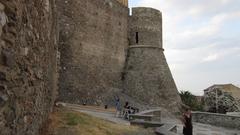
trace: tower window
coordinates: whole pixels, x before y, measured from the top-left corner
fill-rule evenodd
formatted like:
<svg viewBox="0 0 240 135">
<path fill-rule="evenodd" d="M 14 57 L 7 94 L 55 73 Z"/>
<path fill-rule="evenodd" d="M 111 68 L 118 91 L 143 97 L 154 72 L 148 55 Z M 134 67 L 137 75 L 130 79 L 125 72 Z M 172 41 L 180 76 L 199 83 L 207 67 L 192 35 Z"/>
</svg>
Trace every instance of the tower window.
<svg viewBox="0 0 240 135">
<path fill-rule="evenodd" d="M 137 31 L 135 36 L 136 44 L 138 44 L 139 40 L 138 32 Z"/>
</svg>

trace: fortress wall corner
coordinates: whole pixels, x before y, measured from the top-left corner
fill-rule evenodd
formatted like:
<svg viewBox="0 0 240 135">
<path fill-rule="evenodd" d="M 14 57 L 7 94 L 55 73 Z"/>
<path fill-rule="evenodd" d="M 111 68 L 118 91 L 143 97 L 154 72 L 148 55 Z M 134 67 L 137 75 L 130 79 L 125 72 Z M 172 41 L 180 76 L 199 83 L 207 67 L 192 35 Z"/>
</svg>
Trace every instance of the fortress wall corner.
<svg viewBox="0 0 240 135">
<path fill-rule="evenodd" d="M 88 102 L 90 104 L 102 104 L 106 94 L 111 93 L 112 89 L 120 89 L 122 85 L 121 82 L 121 76 L 125 62 L 126 51 L 128 46 L 128 21 L 129 9 L 125 6 L 115 0 L 72 0 L 67 2 L 60 0 L 57 1 L 58 5 L 60 31 L 60 45 L 61 59 L 60 82 L 64 82 L 60 84 L 60 100 L 67 102 L 76 103 Z"/>
<path fill-rule="evenodd" d="M 138 7 L 132 9 L 132 16 L 130 16 L 129 27 L 129 33 L 130 45 L 128 51 L 128 55 L 125 68 L 124 85 L 124 93 L 125 93 L 136 99 L 144 102 L 151 106 L 160 106 L 169 109 L 171 108 L 173 112 L 178 112 L 178 105 L 181 101 L 173 78 L 170 70 L 167 63 L 162 46 L 162 16 L 160 11 L 150 8 Z"/>
</svg>

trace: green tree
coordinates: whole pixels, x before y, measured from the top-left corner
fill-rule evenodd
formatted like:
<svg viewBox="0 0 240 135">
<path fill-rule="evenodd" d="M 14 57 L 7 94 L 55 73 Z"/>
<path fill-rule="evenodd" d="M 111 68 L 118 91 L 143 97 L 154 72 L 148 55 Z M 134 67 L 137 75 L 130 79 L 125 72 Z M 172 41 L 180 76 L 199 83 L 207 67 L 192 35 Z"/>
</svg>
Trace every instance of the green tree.
<svg viewBox="0 0 240 135">
<path fill-rule="evenodd" d="M 203 103 L 198 101 L 196 96 L 194 96 L 191 92 L 187 91 L 181 91 L 180 94 L 181 99 L 183 103 L 191 108 L 191 110 L 196 111 L 202 111 L 203 109 Z"/>
</svg>

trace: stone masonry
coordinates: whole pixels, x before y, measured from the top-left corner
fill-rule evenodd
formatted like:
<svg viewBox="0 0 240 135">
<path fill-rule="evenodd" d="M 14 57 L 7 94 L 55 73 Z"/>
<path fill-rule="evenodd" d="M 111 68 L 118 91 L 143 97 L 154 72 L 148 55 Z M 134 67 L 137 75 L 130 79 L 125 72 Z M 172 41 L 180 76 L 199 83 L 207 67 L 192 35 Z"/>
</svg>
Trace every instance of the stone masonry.
<svg viewBox="0 0 240 135">
<path fill-rule="evenodd" d="M 198 122 L 200 123 L 213 125 L 221 127 L 224 127 L 232 129 L 236 129 L 240 130 L 240 116 L 234 116 L 223 114 L 212 113 L 204 112 L 193 112 L 193 120 L 194 122 Z"/>
<path fill-rule="evenodd" d="M 121 89 L 122 85 L 121 80 L 121 76 L 123 71 L 128 44 L 128 8 L 119 3 L 115 0 L 57 0 L 58 7 L 60 32 L 60 50 L 61 56 L 60 85 L 60 100 L 73 103 L 81 103 L 86 101 L 91 104 L 101 104 L 107 93 L 111 93 L 113 88 L 117 88 Z"/>
<path fill-rule="evenodd" d="M 53 105 L 56 94 L 57 84 L 57 62 L 56 58 L 57 48 L 57 39 L 56 20 L 54 17 L 54 0 L 0 0 L 0 77 L 0 135 L 38 135 L 40 128 L 47 118 L 49 112 L 50 112 Z"/>
<path fill-rule="evenodd" d="M 162 14 L 157 10 L 150 8 L 143 8 L 139 7 L 132 9 L 132 16 L 130 16 L 129 23 L 130 35 L 129 33 L 130 44 L 128 52 L 128 56 L 126 62 L 126 66 L 124 80 L 124 93 L 125 93 L 152 106 L 157 106 L 159 105 L 166 108 L 171 108 L 171 110 L 178 111 L 178 105 L 181 101 L 178 94 L 177 89 L 169 68 L 165 57 L 163 52 L 164 50 L 162 47 Z"/>
<path fill-rule="evenodd" d="M 59 95 L 58 100 L 73 103 L 83 103 L 99 105 L 113 103 L 110 99 L 116 96 L 137 101 L 136 104 L 146 104 L 154 107 L 159 106 L 176 110 L 177 104 L 181 102 L 173 79 L 164 55 L 162 45 L 162 30 L 161 13 L 155 9 L 147 8 L 137 8 L 133 9 L 133 15 L 129 17 L 129 12 L 127 0 L 55 0 L 36 0 L 0 0 L 0 135 L 38 135 L 42 126 L 46 120 L 51 111 L 59 88 Z"/>
<path fill-rule="evenodd" d="M 60 52 L 61 60 L 59 100 L 72 103 L 83 103 L 99 105 L 104 104 L 110 104 L 108 99 L 112 99 L 113 92 L 123 93 L 129 96 L 134 100 L 145 103 L 151 106 L 161 106 L 167 108 L 174 108 L 171 110 L 177 110 L 177 106 L 181 101 L 178 92 L 163 52 L 162 43 L 162 17 L 160 12 L 151 8 L 133 8 L 133 16 L 129 16 L 129 10 L 126 6 L 124 0 L 119 1 L 115 0 L 58 0 L 57 4 L 59 16 L 60 36 Z M 122 95 L 116 93 L 115 96 Z"/>
</svg>

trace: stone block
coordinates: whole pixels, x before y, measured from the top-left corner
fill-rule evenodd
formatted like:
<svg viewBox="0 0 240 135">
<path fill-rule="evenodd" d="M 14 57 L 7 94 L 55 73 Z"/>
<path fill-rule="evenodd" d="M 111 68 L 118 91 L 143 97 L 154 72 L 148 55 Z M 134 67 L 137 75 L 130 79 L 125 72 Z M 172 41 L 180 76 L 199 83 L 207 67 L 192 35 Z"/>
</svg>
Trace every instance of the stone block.
<svg viewBox="0 0 240 135">
<path fill-rule="evenodd" d="M 9 99 L 7 95 L 0 91 L 0 107 L 2 107 L 8 100 Z"/>
<path fill-rule="evenodd" d="M 27 56 L 29 52 L 29 48 L 25 47 L 24 48 L 20 48 L 20 54 L 23 56 Z"/>
<path fill-rule="evenodd" d="M 6 81 L 7 80 L 7 76 L 5 72 L 0 71 L 0 80 L 2 81 Z"/>
<path fill-rule="evenodd" d="M 146 128 L 149 128 L 152 127 L 150 128 L 159 127 L 163 126 L 163 124 L 159 122 L 151 121 L 136 120 L 133 120 L 129 122 L 131 123 L 129 124 L 133 125 L 137 125 L 142 126 Z"/>
<path fill-rule="evenodd" d="M 115 0 L 106 0 L 102 1 L 98 0 L 70 0 L 66 2 L 59 0 L 57 3 L 60 16 L 59 24 L 60 28 L 60 38 L 61 46 L 60 44 L 61 64 L 60 81 L 66 83 L 60 83 L 60 91 L 59 89 L 60 100 L 72 103 L 83 103 L 82 100 L 87 99 L 87 104 L 98 104 L 96 105 L 104 104 L 103 101 L 112 92 L 111 88 L 121 88 L 121 72 L 123 71 L 126 54 L 124 50 L 126 50 L 128 46 L 128 23 L 128 18 L 129 12 L 127 8 Z M 89 3 L 90 7 L 87 3 Z"/>
<path fill-rule="evenodd" d="M 4 64 L 5 66 L 14 67 L 16 63 L 15 57 L 13 52 L 12 52 L 8 50 L 3 50 L 2 53 Z"/>
<path fill-rule="evenodd" d="M 213 113 L 203 112 L 195 112 L 191 113 L 193 114 L 193 121 L 196 122 L 200 123 L 213 125 L 223 127 L 235 129 L 240 129 L 240 116 L 233 116 L 222 114 Z"/>
<path fill-rule="evenodd" d="M 0 49 L 0 66 L 1 64 L 0 76 L 0 135 L 35 135 L 39 134 L 39 128 L 41 128 L 43 123 L 46 119 L 53 105 L 56 96 L 55 93 L 57 86 L 57 66 L 56 51 L 58 46 L 56 41 L 58 32 L 56 22 L 57 19 L 54 11 L 55 5 L 55 0 L 51 1 L 47 0 L 37 1 L 18 1 L 14 0 L 6 1 L 0 1 Z"/>
<path fill-rule="evenodd" d="M 7 17 L 4 11 L 5 7 L 1 2 L 0 4 L 0 27 L 2 27 L 7 23 Z M 0 34 L 1 36 L 1 32 Z M 2 29 L 3 28 L 1 28 L 1 29 Z"/>
</svg>

